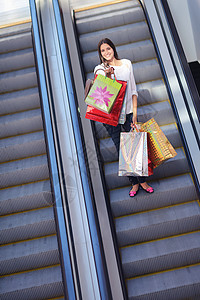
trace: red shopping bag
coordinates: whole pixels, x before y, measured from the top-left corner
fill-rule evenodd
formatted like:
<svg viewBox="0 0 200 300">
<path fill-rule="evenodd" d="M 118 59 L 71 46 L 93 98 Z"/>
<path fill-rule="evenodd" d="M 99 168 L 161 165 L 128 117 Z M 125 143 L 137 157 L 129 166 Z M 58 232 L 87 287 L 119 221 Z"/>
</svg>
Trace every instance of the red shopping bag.
<svg viewBox="0 0 200 300">
<path fill-rule="evenodd" d="M 89 105 L 87 107 L 85 118 L 107 124 L 114 126 L 117 126 L 124 98 L 126 90 L 127 83 L 126 81 L 122 81 L 118 80 L 116 81 L 122 84 L 122 85 L 112 109 L 110 113 L 108 114 L 101 111 Z M 97 76 L 96 74 L 95 78 L 95 80 Z"/>
</svg>

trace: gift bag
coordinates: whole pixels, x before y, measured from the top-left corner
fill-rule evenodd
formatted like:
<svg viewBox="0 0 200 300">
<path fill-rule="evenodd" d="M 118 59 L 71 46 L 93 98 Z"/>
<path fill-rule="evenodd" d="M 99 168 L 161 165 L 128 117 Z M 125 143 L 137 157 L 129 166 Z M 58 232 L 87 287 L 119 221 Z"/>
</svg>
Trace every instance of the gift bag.
<svg viewBox="0 0 200 300">
<path fill-rule="evenodd" d="M 110 113 L 114 104 L 118 94 L 122 86 L 122 84 L 121 84 L 114 79 L 114 80 L 104 76 L 100 74 L 98 74 L 85 100 L 87 104 L 92 106 L 108 114 Z"/>
<path fill-rule="evenodd" d="M 88 105 L 86 113 L 85 118 L 107 124 L 114 126 L 117 126 L 120 114 L 124 99 L 126 90 L 127 83 L 128 82 L 124 81 L 117 80 L 122 86 L 119 92 L 115 102 L 113 106 L 112 111 L 108 114 L 101 111 L 89 105 Z"/>
<path fill-rule="evenodd" d="M 160 128 L 156 121 L 153 118 L 141 125 L 141 129 L 139 129 L 143 132 L 148 132 L 149 134 L 149 146 L 150 158 L 152 162 L 154 168 L 155 168 L 165 161 L 176 156 L 177 154 L 170 142 L 169 142 L 167 138 Z"/>
<path fill-rule="evenodd" d="M 126 120 L 126 103 L 125 96 L 124 94 L 124 99 L 120 114 L 118 123 L 120 124 L 124 124 Z"/>
<path fill-rule="evenodd" d="M 133 131 L 135 132 L 121 132 L 120 137 L 120 141 L 119 164 L 119 168 L 118 175 L 121 176 L 147 176 L 149 175 L 148 168 L 148 160 L 147 137 L 147 133 L 145 132 L 137 132 Z"/>
</svg>

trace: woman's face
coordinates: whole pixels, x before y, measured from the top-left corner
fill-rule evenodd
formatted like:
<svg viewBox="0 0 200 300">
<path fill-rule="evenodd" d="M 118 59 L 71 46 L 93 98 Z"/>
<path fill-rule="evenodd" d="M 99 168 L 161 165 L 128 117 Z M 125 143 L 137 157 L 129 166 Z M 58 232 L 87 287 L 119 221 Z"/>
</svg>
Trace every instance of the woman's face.
<svg viewBox="0 0 200 300">
<path fill-rule="evenodd" d="M 113 49 L 107 44 L 105 43 L 101 45 L 100 50 L 102 57 L 107 61 L 112 61 L 114 57 L 114 53 Z"/>
</svg>

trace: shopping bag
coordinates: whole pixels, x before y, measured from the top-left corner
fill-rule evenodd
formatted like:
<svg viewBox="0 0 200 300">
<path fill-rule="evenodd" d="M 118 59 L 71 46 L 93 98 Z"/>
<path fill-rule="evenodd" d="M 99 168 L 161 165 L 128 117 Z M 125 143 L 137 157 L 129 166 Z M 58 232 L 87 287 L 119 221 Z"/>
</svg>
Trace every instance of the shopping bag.
<svg viewBox="0 0 200 300">
<path fill-rule="evenodd" d="M 157 123 L 153 117 L 152 119 L 141 125 L 140 131 L 149 133 L 149 155 L 153 165 L 153 168 L 155 168 L 161 164 L 165 161 L 176 156 L 177 154 L 173 147 L 165 135 L 162 131 Z"/>
<path fill-rule="evenodd" d="M 94 75 L 94 79 L 87 79 L 85 85 L 84 93 L 85 95 L 84 99 L 86 99 L 87 96 L 89 92 L 93 85 L 94 81 L 97 76 L 96 73 L 100 70 L 105 71 L 105 69 L 99 68 L 95 71 Z"/>
<path fill-rule="evenodd" d="M 109 78 L 100 74 L 98 74 L 85 100 L 87 104 L 92 106 L 104 112 L 109 114 L 111 111 L 116 99 L 119 92 L 122 86 L 117 80 Z"/>
<path fill-rule="evenodd" d="M 120 124 L 124 124 L 126 120 L 126 99 L 124 95 L 124 99 L 120 114 L 118 123 Z"/>
<path fill-rule="evenodd" d="M 115 102 L 113 106 L 112 111 L 108 114 L 101 111 L 89 105 L 87 107 L 85 118 L 107 124 L 114 126 L 117 126 L 120 114 L 124 99 L 126 90 L 127 83 L 128 82 L 124 81 L 117 80 L 122 86 L 119 92 Z"/>
<path fill-rule="evenodd" d="M 121 132 L 120 137 L 120 141 L 119 164 L 119 168 L 118 175 L 121 176 L 147 176 L 149 175 L 148 168 L 148 160 L 147 137 L 147 133 L 145 132 L 138 132 L 132 131 L 134 132 Z"/>
</svg>

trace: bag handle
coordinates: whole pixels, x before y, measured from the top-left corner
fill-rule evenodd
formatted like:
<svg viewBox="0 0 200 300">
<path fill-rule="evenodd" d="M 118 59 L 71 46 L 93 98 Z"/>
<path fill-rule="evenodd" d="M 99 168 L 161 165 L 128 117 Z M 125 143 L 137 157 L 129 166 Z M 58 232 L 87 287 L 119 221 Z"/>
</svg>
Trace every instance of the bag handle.
<svg viewBox="0 0 200 300">
<path fill-rule="evenodd" d="M 140 132 L 140 129 L 137 124 L 133 124 L 133 126 L 130 130 L 130 132 L 136 131 L 134 132 Z"/>
<path fill-rule="evenodd" d="M 100 68 L 98 69 L 94 72 L 94 77 L 98 71 L 101 70 L 105 71 L 105 69 Z"/>
<path fill-rule="evenodd" d="M 105 73 L 105 69 L 107 68 L 101 69 L 103 68 L 101 68 L 97 69 L 94 73 L 94 78 L 96 74 L 99 70 L 103 70 Z M 116 80 L 115 72 L 114 74 L 113 72 L 114 76 L 113 82 L 117 81 Z M 105 74 L 105 77 L 107 77 L 107 74 Z M 114 67 L 113 70 L 114 72 Z"/>
</svg>

